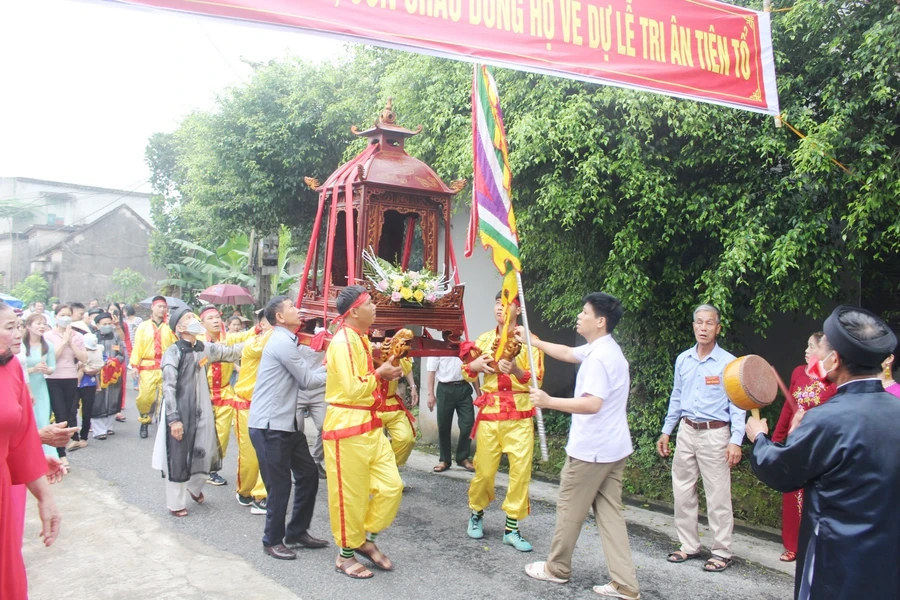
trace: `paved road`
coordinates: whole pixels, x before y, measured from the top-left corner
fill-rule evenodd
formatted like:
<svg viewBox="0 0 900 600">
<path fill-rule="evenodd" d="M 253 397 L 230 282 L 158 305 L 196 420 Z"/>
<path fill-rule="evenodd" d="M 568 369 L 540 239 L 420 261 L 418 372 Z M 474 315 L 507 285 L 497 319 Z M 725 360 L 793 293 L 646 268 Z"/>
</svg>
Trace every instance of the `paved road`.
<svg viewBox="0 0 900 600">
<path fill-rule="evenodd" d="M 262 554 L 261 540 L 264 517 L 252 515 L 234 499 L 235 447 L 229 448 L 222 474 L 229 478 L 229 486 L 205 488 L 207 501 L 203 506 L 192 505 L 187 519 L 172 518 L 165 507 L 164 480 L 150 468 L 151 439 L 139 440 L 136 415 L 130 397 L 127 423 L 119 424 L 117 434 L 105 441 L 91 441 L 89 448 L 71 454 L 72 468 L 91 472 L 78 480 L 89 502 L 92 484 L 105 498 L 111 489 L 127 511 L 134 509 L 154 520 L 162 531 L 175 533 L 188 547 L 206 548 L 205 554 L 229 553 L 249 564 L 274 584 L 281 584 L 305 600 L 341 598 L 396 599 L 432 597 L 449 600 L 478 598 L 543 599 L 596 598 L 590 586 L 609 580 L 594 523 L 586 522 L 574 559 L 574 575 L 569 584 L 563 586 L 532 581 L 522 573 L 526 562 L 545 559 L 553 532 L 555 507 L 538 502 L 532 504 L 532 515 L 522 523 L 523 532 L 536 549 L 527 555 L 501 544 L 503 516 L 497 501 L 486 513 L 485 540 L 471 541 L 465 534 L 467 515 L 466 482 L 410 468 L 400 470 L 408 487 L 395 525 L 379 537 L 379 545 L 393 560 L 397 569 L 390 573 L 376 572 L 374 580 L 354 581 L 334 571 L 335 548 L 301 551 L 297 561 L 277 561 Z M 725 599 L 790 599 L 793 584 L 789 575 L 744 562 L 720 574 L 703 573 L 699 561 L 674 566 L 664 559 L 673 546 L 669 537 L 646 528 L 629 526 L 630 540 L 644 599 L 671 600 Z M 330 540 L 325 485 L 322 481 L 311 533 Z M 253 594 L 209 590 L 203 597 L 250 599 Z M 100 572 L 93 597 L 121 597 L 122 588 L 106 594 Z M 81 539 L 79 556 L 89 547 L 94 563 L 99 555 L 90 536 Z M 133 577 L 134 585 L 152 590 L 157 576 Z M 40 570 L 29 575 L 37 585 L 46 577 L 64 573 Z M 74 577 L 91 577 L 78 563 L 68 566 Z M 96 504 L 96 511 L 110 511 L 108 501 Z M 63 532 L 76 529 L 77 523 L 65 523 Z M 128 529 L 130 520 L 124 520 L 115 527 Z M 222 559 L 222 569 L 230 569 L 228 560 Z M 113 564 L 126 564 L 114 557 L 109 557 Z"/>
</svg>

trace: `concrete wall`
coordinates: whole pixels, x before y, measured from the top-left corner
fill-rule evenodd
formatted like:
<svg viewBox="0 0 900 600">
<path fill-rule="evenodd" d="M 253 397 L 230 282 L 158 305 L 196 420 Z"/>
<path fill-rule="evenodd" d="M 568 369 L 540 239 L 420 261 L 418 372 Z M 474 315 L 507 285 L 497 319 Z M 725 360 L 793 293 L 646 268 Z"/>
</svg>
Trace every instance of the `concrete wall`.
<svg viewBox="0 0 900 600">
<path fill-rule="evenodd" d="M 50 272 L 52 295 L 56 295 L 63 301 L 86 301 L 93 297 L 103 299 L 116 288 L 110 279 L 115 269 L 131 268 L 145 275 L 145 292 L 149 295 L 156 287 L 156 282 L 166 276 L 165 271 L 151 267 L 147 255 L 151 229 L 127 210 L 117 210 L 97 225 L 76 233 L 66 242 L 47 257 L 49 261 L 43 263 L 45 270 Z"/>
<path fill-rule="evenodd" d="M 29 275 L 29 256 L 28 242 L 24 235 L 16 234 L 0 234 L 0 271 L 2 275 L 0 281 L 5 288 L 11 291 L 15 284 Z"/>
<path fill-rule="evenodd" d="M 0 234 L 12 231 L 24 232 L 32 225 L 84 225 L 94 221 L 119 205 L 126 204 L 150 223 L 150 194 L 46 181 L 24 178 L 7 177 L 0 179 L 0 198 L 15 200 L 33 214 L 23 213 L 11 223 L 9 219 L 0 219 Z"/>
</svg>

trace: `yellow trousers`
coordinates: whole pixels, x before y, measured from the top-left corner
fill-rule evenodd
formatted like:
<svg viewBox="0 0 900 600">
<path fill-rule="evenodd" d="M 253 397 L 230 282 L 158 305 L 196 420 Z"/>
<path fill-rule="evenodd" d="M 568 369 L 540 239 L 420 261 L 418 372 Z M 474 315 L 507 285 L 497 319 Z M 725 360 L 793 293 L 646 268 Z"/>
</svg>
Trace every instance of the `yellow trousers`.
<svg viewBox="0 0 900 600">
<path fill-rule="evenodd" d="M 160 368 L 153 370 L 143 370 L 139 371 L 139 391 L 135 402 L 139 415 L 139 422 L 143 424 L 147 424 L 151 423 L 153 413 L 155 412 L 154 407 L 158 407 L 158 402 L 161 397 L 162 376 Z"/>
<path fill-rule="evenodd" d="M 399 411 L 377 412 L 378 416 L 382 419 L 385 427 L 390 434 L 391 440 L 391 447 L 395 456 L 397 466 L 401 466 L 406 463 L 412 451 L 415 441 L 414 433 L 408 418 L 403 411 Z"/>
<path fill-rule="evenodd" d="M 235 433 L 238 446 L 237 473 L 237 493 L 244 497 L 251 496 L 257 500 L 260 500 L 267 497 L 267 492 L 260 473 L 257 456 L 249 436 L 248 425 L 249 409 L 235 409 L 234 417 L 235 421 Z"/>
<path fill-rule="evenodd" d="M 495 497 L 495 477 L 502 454 L 506 452 L 509 462 L 509 486 L 502 508 L 508 517 L 515 519 L 523 519 L 531 512 L 528 491 L 531 476 L 534 442 L 533 423 L 531 418 L 501 421 L 481 421 L 478 426 L 476 441 L 477 445 L 474 461 L 475 475 L 471 481 L 468 493 L 470 508 L 475 511 L 484 510 Z"/>
<path fill-rule="evenodd" d="M 213 405 L 213 412 L 215 419 L 216 432 L 223 460 L 224 459 L 230 438 L 231 429 L 233 425 L 236 411 L 234 407 L 230 405 L 225 405 L 221 406 Z"/>
<path fill-rule="evenodd" d="M 378 428 L 362 434 L 338 440 L 323 440 L 327 476 L 330 522 L 336 545 L 343 548 L 357 548 L 364 544 L 366 532 L 377 533 L 387 528 L 396 516 L 401 502 L 403 484 L 396 465 L 393 451 L 382 430 Z"/>
</svg>

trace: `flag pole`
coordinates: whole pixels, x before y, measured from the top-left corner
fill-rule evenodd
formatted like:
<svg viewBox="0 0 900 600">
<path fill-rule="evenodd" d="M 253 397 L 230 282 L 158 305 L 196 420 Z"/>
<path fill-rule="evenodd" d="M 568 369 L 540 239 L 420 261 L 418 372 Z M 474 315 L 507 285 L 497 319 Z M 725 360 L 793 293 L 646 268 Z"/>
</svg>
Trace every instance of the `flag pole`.
<svg viewBox="0 0 900 600">
<path fill-rule="evenodd" d="M 525 334 L 527 352 L 531 374 L 530 382 L 533 389 L 537 389 L 537 373 L 532 352 L 531 337 L 524 295 L 524 291 L 521 274 L 518 270 L 516 274 L 521 312 Z M 549 462 L 549 456 L 545 430 L 541 407 L 535 407 L 535 414 L 537 425 L 541 456 L 541 462 Z"/>
</svg>

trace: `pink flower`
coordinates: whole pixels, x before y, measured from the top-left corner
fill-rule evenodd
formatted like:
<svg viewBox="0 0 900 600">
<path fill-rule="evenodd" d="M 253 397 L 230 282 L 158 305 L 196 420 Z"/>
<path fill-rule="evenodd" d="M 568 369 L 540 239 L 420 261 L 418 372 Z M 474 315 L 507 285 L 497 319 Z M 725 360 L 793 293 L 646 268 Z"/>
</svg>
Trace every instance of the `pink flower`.
<svg viewBox="0 0 900 600">
<path fill-rule="evenodd" d="M 391 298 L 392 302 L 400 302 L 402 299 L 402 295 L 397 291 L 396 291 L 392 293 Z"/>
<path fill-rule="evenodd" d="M 389 285 L 387 281 L 383 280 L 376 285 L 376 287 L 379 291 L 384 292 L 388 289 Z"/>
<path fill-rule="evenodd" d="M 425 300 L 428 302 L 432 303 L 436 301 L 436 296 L 433 294 L 429 294 L 425 296 Z"/>
</svg>

